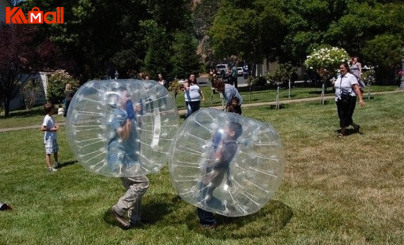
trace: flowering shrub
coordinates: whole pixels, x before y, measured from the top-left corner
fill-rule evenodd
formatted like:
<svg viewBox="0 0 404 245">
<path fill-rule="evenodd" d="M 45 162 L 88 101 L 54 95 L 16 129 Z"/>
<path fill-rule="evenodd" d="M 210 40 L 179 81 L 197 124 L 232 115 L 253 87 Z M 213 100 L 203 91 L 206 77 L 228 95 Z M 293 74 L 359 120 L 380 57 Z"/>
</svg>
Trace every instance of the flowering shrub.
<svg viewBox="0 0 404 245">
<path fill-rule="evenodd" d="M 348 53 L 344 49 L 336 47 L 332 47 L 330 48 L 322 48 L 318 50 L 315 50 L 309 55 L 304 63 L 307 68 L 313 69 L 317 71 L 322 78 L 326 78 L 335 74 L 335 72 L 338 68 L 339 64 L 342 62 L 347 62 L 349 58 Z"/>
<path fill-rule="evenodd" d="M 78 89 L 79 85 L 79 82 L 73 78 L 70 74 L 63 70 L 56 70 L 48 79 L 47 96 L 47 100 L 53 102 L 51 103 L 57 104 L 61 103 L 65 97 L 64 90 L 65 92 L 65 87 L 67 83 L 70 83 L 73 91 L 74 92 Z"/>
</svg>

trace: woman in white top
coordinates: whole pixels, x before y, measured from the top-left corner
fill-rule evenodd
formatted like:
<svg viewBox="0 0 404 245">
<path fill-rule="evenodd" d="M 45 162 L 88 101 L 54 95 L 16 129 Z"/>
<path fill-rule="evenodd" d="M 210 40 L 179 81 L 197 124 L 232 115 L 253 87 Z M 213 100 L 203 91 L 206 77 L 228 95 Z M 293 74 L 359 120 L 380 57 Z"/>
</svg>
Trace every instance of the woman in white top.
<svg viewBox="0 0 404 245">
<path fill-rule="evenodd" d="M 186 85 L 184 86 L 185 100 L 187 109 L 187 113 L 184 118 L 186 118 L 194 112 L 200 109 L 200 105 L 201 99 L 202 97 L 202 100 L 205 100 L 204 96 L 197 82 L 194 74 L 191 74 L 189 78 L 187 86 Z"/>
<path fill-rule="evenodd" d="M 337 107 L 338 115 L 340 123 L 341 130 L 337 137 L 341 137 L 346 135 L 346 129 L 349 125 L 353 126 L 355 131 L 359 133 L 360 126 L 354 123 L 352 117 L 353 113 L 355 109 L 357 97 L 359 98 L 359 103 L 361 106 L 365 106 L 360 89 L 357 78 L 350 72 L 348 64 L 344 62 L 340 64 L 339 68 L 340 70 L 340 74 L 334 84 L 335 90 L 335 99 Z"/>
</svg>

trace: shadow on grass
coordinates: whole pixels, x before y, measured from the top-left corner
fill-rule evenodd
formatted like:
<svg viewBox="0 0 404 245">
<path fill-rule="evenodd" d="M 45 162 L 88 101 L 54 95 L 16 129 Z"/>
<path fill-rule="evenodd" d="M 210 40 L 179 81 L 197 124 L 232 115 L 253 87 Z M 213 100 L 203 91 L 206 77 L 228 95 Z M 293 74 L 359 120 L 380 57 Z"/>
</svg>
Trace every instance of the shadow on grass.
<svg viewBox="0 0 404 245">
<path fill-rule="evenodd" d="M 215 215 L 219 226 L 215 229 L 200 228 L 199 224 L 196 222 L 189 223 L 189 229 L 194 230 L 205 236 L 216 239 L 235 239 L 252 238 L 265 237 L 274 234 L 285 227 L 292 218 L 293 216 L 293 212 L 290 207 L 278 201 L 271 201 L 257 213 L 242 217 L 226 217 L 218 215 Z"/>
<path fill-rule="evenodd" d="M 147 195 L 143 198 L 141 207 L 142 211 L 142 221 L 143 225 L 138 228 L 146 229 L 151 226 L 165 228 L 169 226 L 178 226 L 186 224 L 190 230 L 214 239 L 254 238 L 268 236 L 275 233 L 284 228 L 293 216 L 293 212 L 290 207 L 278 201 L 271 201 L 257 213 L 247 216 L 234 218 L 215 215 L 219 225 L 216 229 L 200 229 L 196 207 L 185 202 L 177 195 L 163 193 L 159 195 Z M 110 208 L 104 214 L 104 221 L 108 224 L 115 226 L 120 226 L 114 218 Z"/>
<path fill-rule="evenodd" d="M 60 162 L 59 166 L 57 167 L 58 169 L 66 167 L 70 165 L 71 165 L 75 164 L 79 161 L 75 160 L 74 161 Z"/>
<path fill-rule="evenodd" d="M 182 201 L 180 197 L 170 194 L 150 195 L 146 195 L 142 200 L 141 208 L 142 212 L 142 216 L 141 221 L 143 224 L 142 228 L 146 228 L 151 225 L 165 227 L 169 225 L 176 225 L 183 224 L 184 220 L 177 218 L 171 216 L 175 216 L 175 213 L 179 213 L 187 208 L 187 206 L 191 207 L 191 206 Z M 109 224 L 116 226 L 120 226 L 113 216 L 111 209 L 108 209 L 104 214 L 104 221 Z M 182 217 L 184 215 L 179 215 Z"/>
<path fill-rule="evenodd" d="M 350 135 L 357 134 L 363 135 L 364 134 L 362 130 L 360 129 L 358 132 L 356 129 L 350 128 L 346 128 L 345 133 L 345 137 Z M 335 130 L 335 131 L 338 136 L 338 133 L 342 132 L 340 131 L 342 130 L 339 129 Z"/>
</svg>

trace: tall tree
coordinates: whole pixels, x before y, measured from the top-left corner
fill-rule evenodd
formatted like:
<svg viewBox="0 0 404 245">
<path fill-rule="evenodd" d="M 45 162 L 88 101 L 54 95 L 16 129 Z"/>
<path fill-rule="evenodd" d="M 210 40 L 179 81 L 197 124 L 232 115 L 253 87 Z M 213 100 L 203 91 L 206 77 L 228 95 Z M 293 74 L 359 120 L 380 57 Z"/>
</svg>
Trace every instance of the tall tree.
<svg viewBox="0 0 404 245">
<path fill-rule="evenodd" d="M 200 73 L 201 68 L 200 57 L 196 52 L 197 43 L 197 39 L 193 37 L 193 36 L 186 32 L 177 32 L 174 36 L 174 42 L 172 48 L 173 54 L 170 61 L 173 66 L 173 70 L 169 76 L 171 77 L 184 78 L 188 76 L 188 75 L 192 73 L 196 75 Z"/>
<path fill-rule="evenodd" d="M 225 0 L 223 1 L 214 21 L 213 25 L 209 32 L 216 55 L 221 58 L 229 57 L 235 55 L 243 59 L 249 60 L 257 63 L 261 62 L 263 58 L 268 58 L 272 59 L 277 56 L 277 51 L 281 46 L 281 42 L 285 33 L 285 25 L 284 27 L 285 18 L 277 4 L 277 1 L 267 0 L 258 0 L 250 2 Z"/>
<path fill-rule="evenodd" d="M 25 82 L 22 78 L 29 78 L 26 76 L 44 69 L 50 66 L 54 66 L 58 63 L 59 59 L 57 47 L 47 40 L 43 41 L 35 39 L 37 31 L 37 27 L 33 25 L 12 25 L 0 24 L 0 96 L 5 108 L 5 117 L 9 116 L 9 109 L 11 100 L 16 96 L 20 84 Z"/>
</svg>

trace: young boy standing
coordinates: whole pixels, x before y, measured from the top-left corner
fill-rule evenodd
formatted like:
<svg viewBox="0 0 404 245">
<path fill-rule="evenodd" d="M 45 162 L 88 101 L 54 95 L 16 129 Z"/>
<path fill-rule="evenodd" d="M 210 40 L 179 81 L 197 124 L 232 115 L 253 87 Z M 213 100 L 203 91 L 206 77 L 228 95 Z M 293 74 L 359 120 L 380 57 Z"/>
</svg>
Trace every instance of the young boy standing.
<svg viewBox="0 0 404 245">
<path fill-rule="evenodd" d="M 58 157 L 58 153 L 59 149 L 57 141 L 57 132 L 59 128 L 55 123 L 55 122 L 52 116 L 55 112 L 55 109 L 53 104 L 49 102 L 47 102 L 44 106 L 44 110 L 46 114 L 44 118 L 43 123 L 41 129 L 44 133 L 44 141 L 46 156 L 46 161 L 47 169 L 51 172 L 56 172 L 57 170 L 51 164 L 51 157 L 52 153 L 54 155 L 55 163 L 55 167 L 59 167 Z"/>
</svg>

